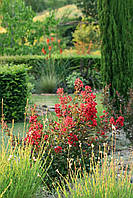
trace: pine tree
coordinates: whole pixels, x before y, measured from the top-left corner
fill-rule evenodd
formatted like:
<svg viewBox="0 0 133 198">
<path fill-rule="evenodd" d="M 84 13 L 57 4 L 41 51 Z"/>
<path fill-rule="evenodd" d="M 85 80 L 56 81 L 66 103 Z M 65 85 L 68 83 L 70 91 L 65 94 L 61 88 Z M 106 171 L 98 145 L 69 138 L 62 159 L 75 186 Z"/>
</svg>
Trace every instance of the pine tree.
<svg viewBox="0 0 133 198">
<path fill-rule="evenodd" d="M 123 96 L 126 101 L 128 101 L 128 91 L 133 85 L 133 1 L 131 0 L 98 0 L 98 9 L 99 21 L 101 33 L 102 46 L 101 47 L 101 56 L 102 70 L 104 81 L 105 83 L 109 85 L 110 83 L 110 93 L 111 99 L 116 97 L 116 91 L 122 96 Z"/>
</svg>

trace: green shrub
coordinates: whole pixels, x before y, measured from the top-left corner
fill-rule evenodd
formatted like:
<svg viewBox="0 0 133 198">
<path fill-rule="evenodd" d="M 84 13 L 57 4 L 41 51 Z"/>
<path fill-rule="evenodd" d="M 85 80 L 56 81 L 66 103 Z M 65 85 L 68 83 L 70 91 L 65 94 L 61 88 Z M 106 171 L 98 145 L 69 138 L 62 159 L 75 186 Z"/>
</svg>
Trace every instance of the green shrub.
<svg viewBox="0 0 133 198">
<path fill-rule="evenodd" d="M 29 76 L 30 74 L 30 79 L 34 79 L 30 81 L 30 82 L 35 85 L 35 89 L 32 91 L 35 93 L 39 92 L 43 89 L 38 88 L 40 87 L 39 83 L 44 83 L 39 79 L 43 78 L 44 79 L 42 75 L 43 73 L 47 76 L 51 75 L 51 71 L 53 72 L 54 70 L 54 76 L 56 76 L 56 88 L 59 87 L 63 87 L 67 92 L 68 90 L 66 78 L 70 75 L 71 75 L 73 71 L 75 71 L 81 74 L 81 75 L 84 79 L 89 80 L 88 84 L 92 86 L 94 88 L 98 88 L 101 83 L 100 72 L 100 58 L 99 56 L 79 55 L 61 55 L 63 54 L 56 56 L 58 55 L 51 56 L 50 60 L 46 59 L 46 57 L 42 56 L 35 55 L 33 56 L 6 56 L 0 57 L 0 63 L 6 63 L 9 65 L 12 63 L 16 65 L 22 64 L 26 64 L 28 67 L 32 67 L 28 72 Z M 52 90 L 55 91 L 54 87 Z M 55 81 L 54 79 L 54 83 L 55 85 Z M 46 88 L 46 84 L 45 82 L 45 86 Z"/>
<path fill-rule="evenodd" d="M 66 79 L 67 83 L 67 87 L 73 92 L 74 92 L 74 88 L 73 85 L 76 79 L 79 78 L 80 78 L 81 81 L 82 79 L 83 84 L 87 84 L 86 80 L 83 78 L 79 72 L 73 71 Z"/>
<path fill-rule="evenodd" d="M 83 49 L 81 48 L 85 48 L 84 51 L 85 52 L 89 53 L 91 49 L 99 48 L 100 44 L 100 33 L 99 26 L 97 25 L 92 24 L 94 23 L 89 24 L 85 24 L 82 23 L 77 25 L 76 29 L 73 34 L 73 39 L 75 46 L 76 47 L 78 43 L 78 47 L 80 51 L 80 53 Z M 85 23 L 87 22 L 83 20 L 84 23 Z M 89 49 L 89 52 L 88 51 Z"/>
<path fill-rule="evenodd" d="M 87 78 L 88 73 L 88 69 L 90 70 L 95 68 L 96 69 L 99 71 L 100 71 L 100 57 L 98 56 L 80 55 L 66 56 L 60 55 L 51 57 L 51 61 L 52 61 L 52 57 L 55 67 L 55 73 L 61 78 L 63 82 L 60 82 L 62 86 L 65 82 L 66 84 L 66 77 L 74 71 L 80 72 L 84 76 Z M 35 80 L 39 80 L 41 76 L 42 72 L 42 68 L 45 71 L 47 67 L 47 62 L 48 62 L 44 56 L 39 56 L 37 55 L 31 56 L 27 55 L 29 56 L 6 56 L 0 57 L 0 63 L 6 63 L 9 65 L 12 63 L 16 65 L 25 64 L 29 67 L 33 67 L 29 70 L 29 73 L 33 75 L 35 78 Z"/>
<path fill-rule="evenodd" d="M 13 119 L 17 120 L 22 120 L 24 117 L 25 107 L 29 92 L 28 88 L 27 75 L 27 68 L 23 65 L 11 65 L 10 67 L 7 65 L 1 65 L 0 68 L 0 88 L 1 86 L 0 93 L 0 116 L 2 113 L 2 97 L 3 99 L 3 106 L 4 114 L 7 120 L 11 121 Z"/>
<path fill-rule="evenodd" d="M 31 8 L 36 12 L 40 12 L 47 8 L 46 2 L 43 1 L 45 0 L 24 0 L 26 5 L 29 6 L 33 7 Z"/>
</svg>

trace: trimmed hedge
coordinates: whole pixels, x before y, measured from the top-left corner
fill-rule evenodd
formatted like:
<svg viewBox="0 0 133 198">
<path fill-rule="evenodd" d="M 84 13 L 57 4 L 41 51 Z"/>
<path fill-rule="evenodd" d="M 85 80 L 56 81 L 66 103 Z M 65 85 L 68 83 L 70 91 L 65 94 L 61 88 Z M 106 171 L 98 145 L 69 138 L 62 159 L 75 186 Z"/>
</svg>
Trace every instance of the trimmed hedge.
<svg viewBox="0 0 133 198">
<path fill-rule="evenodd" d="M 6 65 L 0 65 L 0 115 L 2 115 L 2 97 L 3 99 L 3 105 L 4 115 L 6 120 L 11 121 L 13 118 L 16 122 L 17 121 L 23 120 L 24 116 L 25 108 L 28 96 L 28 92 L 27 75 L 27 67 L 26 69 L 25 65 L 10 65 L 10 68 L 9 66 L 5 64 Z"/>
<path fill-rule="evenodd" d="M 63 72 L 64 78 L 66 78 L 73 70 L 79 71 L 79 70 L 84 73 L 86 70 L 86 69 L 91 67 L 92 69 L 97 68 L 95 69 L 100 70 L 100 57 L 98 56 L 92 56 L 86 55 L 88 56 L 81 56 L 77 55 L 67 56 L 59 55 L 57 56 L 52 56 L 52 58 L 54 61 L 56 66 L 55 68 L 58 75 Z M 34 79 L 39 79 L 42 73 L 42 69 L 45 69 L 45 67 L 47 64 L 46 59 L 44 56 L 32 55 L 28 55 L 26 56 L 6 56 L 0 57 L 0 63 L 6 63 L 9 65 L 13 63 L 13 64 L 17 65 L 21 64 L 25 64 L 29 67 L 32 67 L 29 72 L 36 78 Z"/>
</svg>

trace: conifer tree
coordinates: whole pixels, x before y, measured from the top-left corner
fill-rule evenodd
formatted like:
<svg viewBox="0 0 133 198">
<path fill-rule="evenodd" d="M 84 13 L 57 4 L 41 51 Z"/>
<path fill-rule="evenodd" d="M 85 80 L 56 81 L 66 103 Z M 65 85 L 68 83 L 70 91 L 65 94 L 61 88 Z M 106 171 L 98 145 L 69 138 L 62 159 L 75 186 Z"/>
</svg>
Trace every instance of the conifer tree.
<svg viewBox="0 0 133 198">
<path fill-rule="evenodd" d="M 104 81 L 105 83 L 109 85 L 110 83 L 110 93 L 111 99 L 116 97 L 117 98 L 116 94 L 117 92 L 122 96 L 123 96 L 126 101 L 128 101 L 128 91 L 133 85 L 133 1 L 131 0 L 98 0 L 98 9 L 99 21 L 101 33 L 101 38 L 102 42 L 101 49 L 101 56 L 102 70 Z"/>
</svg>

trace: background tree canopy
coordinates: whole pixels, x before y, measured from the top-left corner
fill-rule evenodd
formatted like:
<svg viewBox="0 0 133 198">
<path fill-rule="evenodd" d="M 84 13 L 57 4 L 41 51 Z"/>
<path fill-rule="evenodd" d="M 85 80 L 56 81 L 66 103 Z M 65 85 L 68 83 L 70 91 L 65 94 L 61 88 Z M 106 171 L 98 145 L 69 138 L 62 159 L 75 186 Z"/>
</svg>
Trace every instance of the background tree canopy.
<svg viewBox="0 0 133 198">
<path fill-rule="evenodd" d="M 77 7 L 79 7 L 86 16 L 90 16 L 96 20 L 98 18 L 97 5 L 97 0 L 78 0 L 76 1 Z"/>
<path fill-rule="evenodd" d="M 54 9 L 59 8 L 66 5 L 75 3 L 77 1 L 75 0 L 24 0 L 26 4 L 26 5 L 31 6 L 34 11 L 37 12 L 42 12 L 44 10 L 50 9 Z"/>
</svg>

